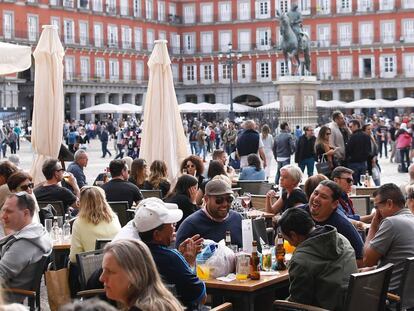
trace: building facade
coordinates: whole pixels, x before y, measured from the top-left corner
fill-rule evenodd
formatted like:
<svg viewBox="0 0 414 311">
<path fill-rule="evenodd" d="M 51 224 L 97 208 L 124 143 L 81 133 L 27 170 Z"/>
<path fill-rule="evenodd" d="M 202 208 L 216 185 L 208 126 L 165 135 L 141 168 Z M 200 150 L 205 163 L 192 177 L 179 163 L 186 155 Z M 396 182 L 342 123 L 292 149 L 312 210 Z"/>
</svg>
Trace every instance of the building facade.
<svg viewBox="0 0 414 311">
<path fill-rule="evenodd" d="M 232 86 L 232 98 L 234 102 L 257 106 L 277 100 L 278 96 L 274 82 L 280 76 L 286 75 L 289 69 L 280 49 L 279 23 L 276 12 L 288 12 L 296 3 L 303 16 L 303 27 L 311 38 L 311 72 L 320 79 L 319 98 L 325 100 L 335 99 L 349 101 L 365 98 L 395 99 L 414 95 L 414 0 L 202 0 L 198 1 L 136 0 L 0 0 L 0 11 L 2 21 L 0 28 L 0 41 L 36 46 L 43 25 L 52 24 L 57 26 L 65 52 L 64 66 L 65 116 L 78 119 L 80 109 L 104 102 L 143 104 L 148 78 L 147 62 L 155 39 L 167 39 L 168 43 L 178 102 L 193 102 L 230 103 L 230 82 Z M 0 78 L 0 107 L 10 109 L 22 107 L 32 111 L 34 66 L 25 72 Z"/>
</svg>

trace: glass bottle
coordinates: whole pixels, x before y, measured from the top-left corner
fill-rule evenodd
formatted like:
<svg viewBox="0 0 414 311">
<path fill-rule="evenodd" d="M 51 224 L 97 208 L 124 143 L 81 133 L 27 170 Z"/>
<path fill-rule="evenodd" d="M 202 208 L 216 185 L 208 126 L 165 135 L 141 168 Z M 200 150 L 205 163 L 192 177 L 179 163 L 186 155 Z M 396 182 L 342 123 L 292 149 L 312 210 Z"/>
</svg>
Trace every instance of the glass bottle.
<svg viewBox="0 0 414 311">
<path fill-rule="evenodd" d="M 281 233 L 278 233 L 277 237 L 276 246 L 276 257 L 277 265 L 276 269 L 279 270 L 284 270 L 286 269 L 285 260 L 285 254 L 286 252 L 284 246 L 284 240 Z"/>
<path fill-rule="evenodd" d="M 52 232 L 51 236 L 53 241 L 55 242 L 59 242 L 61 239 L 62 234 L 62 230 L 63 229 L 59 228 L 57 220 L 54 220 L 53 226 L 52 228 Z"/>
<path fill-rule="evenodd" d="M 254 241 L 252 243 L 252 252 L 250 260 L 250 278 L 253 280 L 259 280 L 260 278 L 259 265 L 260 267 L 260 260 L 257 253 L 257 243 L 258 242 Z"/>
<path fill-rule="evenodd" d="M 230 231 L 226 231 L 225 238 L 225 245 L 230 248 L 231 248 L 231 233 Z"/>
<path fill-rule="evenodd" d="M 71 236 L 71 227 L 68 218 L 66 214 L 65 222 L 63 226 L 63 241 L 66 242 L 70 242 Z"/>
</svg>

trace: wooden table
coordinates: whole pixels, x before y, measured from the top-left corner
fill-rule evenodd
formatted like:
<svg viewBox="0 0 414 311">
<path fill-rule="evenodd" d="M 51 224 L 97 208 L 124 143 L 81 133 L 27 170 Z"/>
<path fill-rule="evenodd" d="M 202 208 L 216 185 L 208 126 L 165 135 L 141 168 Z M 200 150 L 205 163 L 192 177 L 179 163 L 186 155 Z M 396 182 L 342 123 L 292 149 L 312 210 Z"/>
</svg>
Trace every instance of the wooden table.
<svg viewBox="0 0 414 311">
<path fill-rule="evenodd" d="M 259 295 L 270 294 L 273 302 L 276 290 L 284 287 L 288 287 L 289 282 L 289 278 L 287 270 L 284 271 L 280 271 L 278 275 L 267 276 L 261 275 L 260 280 L 251 280 L 241 281 L 235 280 L 231 282 L 225 282 L 214 279 L 205 281 L 207 289 L 207 294 L 212 295 L 213 297 L 213 306 L 221 303 L 231 297 L 235 305 L 234 310 L 245 310 L 251 311 L 255 310 L 255 300 Z M 272 305 L 270 302 L 268 310 L 272 310 Z M 261 310 L 265 310 L 262 307 Z"/>
</svg>

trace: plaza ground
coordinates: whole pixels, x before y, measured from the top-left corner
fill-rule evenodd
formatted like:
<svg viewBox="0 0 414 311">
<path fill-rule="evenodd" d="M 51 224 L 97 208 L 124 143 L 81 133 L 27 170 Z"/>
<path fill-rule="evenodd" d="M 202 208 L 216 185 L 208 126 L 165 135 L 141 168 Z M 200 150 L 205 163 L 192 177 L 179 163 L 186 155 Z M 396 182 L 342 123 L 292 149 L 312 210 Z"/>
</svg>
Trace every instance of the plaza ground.
<svg viewBox="0 0 414 311">
<path fill-rule="evenodd" d="M 87 178 L 88 184 L 92 184 L 98 174 L 104 171 L 106 167 L 108 167 L 110 161 L 115 157 L 116 153 L 112 139 L 108 144 L 108 149 L 113 153 L 111 157 L 102 158 L 101 145 L 99 141 L 96 139 L 92 140 L 87 151 L 89 155 L 89 161 L 88 165 L 85 169 L 85 174 Z M 381 168 L 381 184 L 391 182 L 399 185 L 408 180 L 408 173 L 398 173 L 397 168 L 397 164 L 393 163 L 390 163 L 389 159 L 381 158 L 379 161 Z M 23 139 L 21 143 L 21 148 L 18 154 L 20 156 L 21 168 L 27 171 L 29 171 L 34 158 L 30 143 Z M 273 159 L 271 167 L 271 180 L 274 180 L 276 169 L 276 164 Z M 188 146 L 188 153 L 190 154 L 189 144 Z M 10 155 L 9 149 L 7 155 Z M 70 163 L 66 162 L 66 166 Z"/>
</svg>

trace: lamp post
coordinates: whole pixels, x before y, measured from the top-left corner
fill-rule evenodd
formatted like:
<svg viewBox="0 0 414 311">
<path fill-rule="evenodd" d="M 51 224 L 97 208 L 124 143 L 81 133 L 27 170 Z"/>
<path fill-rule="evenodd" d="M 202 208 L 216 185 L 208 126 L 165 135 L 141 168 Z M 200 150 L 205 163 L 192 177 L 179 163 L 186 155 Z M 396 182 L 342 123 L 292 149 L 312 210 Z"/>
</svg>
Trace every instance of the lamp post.
<svg viewBox="0 0 414 311">
<path fill-rule="evenodd" d="M 241 54 L 237 54 L 237 57 L 235 54 L 233 50 L 232 49 L 232 44 L 231 41 L 228 45 L 228 51 L 226 54 L 226 58 L 227 58 L 223 63 L 227 66 L 229 67 L 229 78 L 230 84 L 229 82 L 230 88 L 230 104 L 229 119 L 230 121 L 234 121 L 235 117 L 235 113 L 233 107 L 233 65 L 238 62 L 238 60 L 241 56 Z M 220 59 L 222 56 L 222 54 L 219 54 Z M 236 60 L 233 58 L 237 58 Z"/>
</svg>

